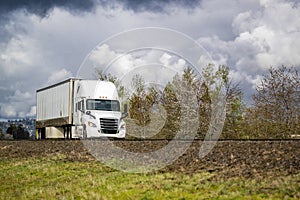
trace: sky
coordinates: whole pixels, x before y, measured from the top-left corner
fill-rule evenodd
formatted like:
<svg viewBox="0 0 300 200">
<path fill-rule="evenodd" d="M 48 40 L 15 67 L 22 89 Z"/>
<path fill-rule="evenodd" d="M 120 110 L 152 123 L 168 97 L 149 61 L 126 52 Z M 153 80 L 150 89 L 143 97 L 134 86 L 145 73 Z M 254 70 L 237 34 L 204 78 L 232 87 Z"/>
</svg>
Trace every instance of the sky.
<svg viewBox="0 0 300 200">
<path fill-rule="evenodd" d="M 158 27 L 175 30 L 189 36 L 200 44 L 217 64 L 224 64 L 230 67 L 232 79 L 239 84 L 245 92 L 245 98 L 250 99 L 255 90 L 255 84 L 259 83 L 261 75 L 267 73 L 269 66 L 277 67 L 283 65 L 300 68 L 300 3 L 296 0 L 227 0 L 194 0 L 190 1 L 176 0 L 154 0 L 150 1 L 142 0 L 83 0 L 0 0 L 0 119 L 9 119 L 35 116 L 36 90 L 43 87 L 71 77 L 75 77 L 81 64 L 88 54 L 100 43 L 113 35 L 129 30 L 146 27 Z M 171 64 L 172 55 L 164 54 L 159 59 L 163 65 Z M 126 57 L 124 62 L 142 62 L 139 56 L 131 56 L 130 58 Z M 106 50 L 105 56 L 117 54 L 107 46 L 102 46 L 99 50 Z M 183 64 L 182 60 L 178 59 L 174 64 Z"/>
</svg>

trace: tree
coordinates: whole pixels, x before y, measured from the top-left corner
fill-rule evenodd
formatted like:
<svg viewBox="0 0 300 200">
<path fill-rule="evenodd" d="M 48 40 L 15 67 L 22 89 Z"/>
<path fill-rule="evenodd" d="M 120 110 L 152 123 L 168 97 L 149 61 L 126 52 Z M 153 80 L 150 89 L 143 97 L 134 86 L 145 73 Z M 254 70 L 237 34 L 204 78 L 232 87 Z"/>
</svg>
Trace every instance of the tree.
<svg viewBox="0 0 300 200">
<path fill-rule="evenodd" d="M 17 131 L 17 126 L 16 128 L 15 124 L 9 124 L 11 125 L 7 128 L 6 133 L 9 134 L 13 135 L 13 133 Z"/>
<path fill-rule="evenodd" d="M 162 105 L 166 111 L 166 117 L 164 126 L 161 131 L 160 135 L 164 138 L 170 139 L 173 138 L 179 129 L 180 123 L 180 114 L 181 116 L 180 108 L 180 104 L 178 99 L 176 95 L 174 85 L 170 82 L 168 82 L 165 87 L 163 91 L 161 101 L 162 101 Z"/>
<path fill-rule="evenodd" d="M 162 100 L 162 104 L 166 110 L 167 116 L 165 124 L 162 131 L 166 138 L 172 138 L 181 130 L 180 137 L 187 139 L 191 139 L 189 133 L 190 126 L 193 126 L 197 120 L 197 108 L 198 104 L 197 99 L 199 83 L 199 78 L 191 67 L 188 67 L 184 69 L 182 74 L 176 74 L 173 78 L 173 80 L 166 85 L 163 92 Z"/>
<path fill-rule="evenodd" d="M 208 130 L 211 118 L 211 110 L 212 100 L 210 95 L 210 91 L 208 85 L 204 82 L 203 81 L 199 89 L 199 97 L 198 101 L 199 109 L 198 114 L 199 112 L 199 124 L 198 133 L 197 137 L 203 139 L 205 136 Z"/>
<path fill-rule="evenodd" d="M 161 109 L 161 95 L 162 95 L 160 90 L 154 86 L 146 87 L 144 80 L 142 76 L 137 73 L 132 79 L 132 85 L 133 91 L 129 99 L 129 118 L 126 119 L 127 126 L 130 130 L 131 136 L 138 138 L 150 138 L 156 135 L 160 130 L 162 128 L 164 119 L 162 117 L 162 113 L 160 113 Z"/>
<path fill-rule="evenodd" d="M 119 81 L 117 77 L 110 74 L 108 74 L 104 73 L 102 69 L 96 69 L 96 76 L 99 80 L 104 81 L 108 81 L 114 83 L 116 85 L 120 84 L 119 83 Z"/>
<path fill-rule="evenodd" d="M 245 106 L 243 99 L 243 93 L 238 83 L 234 83 L 234 81 L 229 75 L 230 70 L 228 66 L 223 65 L 219 66 L 217 73 L 218 76 L 220 80 L 221 79 L 224 85 L 226 102 L 226 118 L 224 124 L 222 135 L 221 137 L 223 138 L 234 139 L 240 138 L 241 126 L 242 123 Z"/>
<path fill-rule="evenodd" d="M 147 91 L 145 87 L 145 83 L 141 75 L 138 74 L 133 77 L 132 81 L 132 85 L 134 89 L 133 93 L 129 99 L 129 112 L 130 118 L 135 119 L 138 125 L 145 126 L 149 124 L 150 122 L 150 114 L 151 108 L 158 100 L 158 91 L 153 87 L 152 87 Z"/>
<path fill-rule="evenodd" d="M 224 65 L 221 65 L 216 68 L 212 63 L 203 68 L 202 75 L 203 79 L 200 88 L 199 92 L 200 96 L 199 103 L 199 116 L 200 122 L 199 133 L 199 137 L 202 138 L 204 137 L 208 129 L 211 118 L 213 102 L 216 97 L 217 99 L 219 94 L 223 92 L 223 97 L 226 102 L 226 116 L 222 133 L 221 137 L 233 139 L 234 138 L 238 138 L 241 126 L 244 107 L 243 98 L 243 94 L 238 84 L 234 83 L 229 74 L 230 70 L 228 66 Z"/>
<path fill-rule="evenodd" d="M 230 81 L 225 85 L 226 89 L 226 117 L 222 134 L 222 138 L 233 139 L 237 139 L 242 137 L 241 133 L 243 120 L 243 115 L 246 107 L 244 101 L 243 97 L 243 93 L 239 86 L 239 84 L 234 83 Z"/>
<path fill-rule="evenodd" d="M 289 138 L 290 135 L 297 132 L 297 127 L 299 123 L 300 106 L 299 102 L 300 98 L 300 85 L 298 72 L 295 68 L 291 67 L 282 66 L 278 68 L 271 67 L 268 74 L 263 76 L 260 84 L 256 85 L 256 94 L 253 95 L 254 106 L 254 110 L 255 114 L 259 120 L 258 128 L 260 132 L 264 131 L 266 133 L 260 133 L 270 138 Z"/>
<path fill-rule="evenodd" d="M 9 126 L 6 132 L 9 134 L 13 135 L 13 138 L 16 139 L 29 139 L 29 133 L 23 126 L 22 124 L 18 125 L 18 127 L 14 124 L 10 124 L 10 128 Z"/>
<path fill-rule="evenodd" d="M 196 137 L 203 140 L 207 133 L 211 120 L 213 105 L 214 101 L 218 96 L 222 90 L 224 93 L 224 101 L 226 101 L 226 118 L 222 136 L 224 138 L 235 138 L 239 137 L 239 132 L 241 125 L 243 109 L 243 94 L 238 84 L 234 84 L 229 75 L 229 67 L 222 65 L 217 68 L 211 64 L 203 68 L 201 76 L 196 74 L 191 67 L 187 67 L 183 72 L 182 75 L 177 74 L 173 79 L 173 81 L 168 83 L 165 88 L 163 94 L 163 104 L 167 112 L 167 120 L 163 131 L 171 130 L 170 133 L 176 132 L 179 128 L 180 121 L 183 115 L 181 106 L 186 106 L 179 103 L 178 97 L 175 91 L 179 88 L 182 83 L 186 83 L 189 91 L 193 91 L 195 92 L 188 95 L 196 95 L 198 111 L 198 129 Z"/>
</svg>

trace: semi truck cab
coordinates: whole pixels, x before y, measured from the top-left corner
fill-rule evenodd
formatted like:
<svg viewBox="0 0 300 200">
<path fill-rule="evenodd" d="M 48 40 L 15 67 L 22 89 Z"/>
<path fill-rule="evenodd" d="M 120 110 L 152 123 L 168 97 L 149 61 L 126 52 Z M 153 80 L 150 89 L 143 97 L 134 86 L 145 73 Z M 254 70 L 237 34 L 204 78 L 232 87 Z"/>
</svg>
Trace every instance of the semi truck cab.
<svg viewBox="0 0 300 200">
<path fill-rule="evenodd" d="M 127 114 L 127 105 L 124 105 L 124 113 L 122 114 L 117 90 L 114 84 L 109 82 L 90 80 L 75 81 L 74 90 L 75 88 L 74 116 L 73 116 L 75 128 L 75 134 L 84 138 L 102 137 L 106 137 L 125 138 L 126 132 L 126 125 L 123 119 Z"/>
</svg>

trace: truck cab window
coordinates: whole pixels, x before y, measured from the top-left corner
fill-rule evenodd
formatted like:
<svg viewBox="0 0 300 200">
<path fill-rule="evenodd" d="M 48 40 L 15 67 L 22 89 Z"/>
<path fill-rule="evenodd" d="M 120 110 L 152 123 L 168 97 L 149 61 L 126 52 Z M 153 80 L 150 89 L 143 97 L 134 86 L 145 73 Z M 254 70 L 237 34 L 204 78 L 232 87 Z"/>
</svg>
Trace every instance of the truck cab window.
<svg viewBox="0 0 300 200">
<path fill-rule="evenodd" d="M 81 102 L 78 102 L 77 105 L 78 110 L 82 111 L 81 110 Z"/>
<path fill-rule="evenodd" d="M 82 106 L 81 109 L 82 107 L 82 111 L 85 111 L 84 100 L 81 101 Z"/>
<path fill-rule="evenodd" d="M 77 103 L 77 109 L 80 111 L 84 112 L 84 100 L 81 100 L 81 101 Z"/>
<path fill-rule="evenodd" d="M 115 100 L 110 100 L 92 99 L 88 99 L 87 102 L 87 110 L 94 110 L 111 111 L 120 111 L 120 106 L 119 101 Z"/>
</svg>

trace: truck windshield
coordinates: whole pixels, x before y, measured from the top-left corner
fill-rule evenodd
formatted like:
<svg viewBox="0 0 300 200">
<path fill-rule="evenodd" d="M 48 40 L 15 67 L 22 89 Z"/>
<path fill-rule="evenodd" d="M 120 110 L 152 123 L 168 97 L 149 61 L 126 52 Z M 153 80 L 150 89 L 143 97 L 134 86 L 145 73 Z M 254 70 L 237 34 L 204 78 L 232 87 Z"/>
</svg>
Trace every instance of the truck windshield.
<svg viewBox="0 0 300 200">
<path fill-rule="evenodd" d="M 115 100 L 108 100 L 92 99 L 88 99 L 86 102 L 87 110 L 95 110 L 112 111 L 120 111 L 120 106 L 119 101 Z"/>
</svg>

